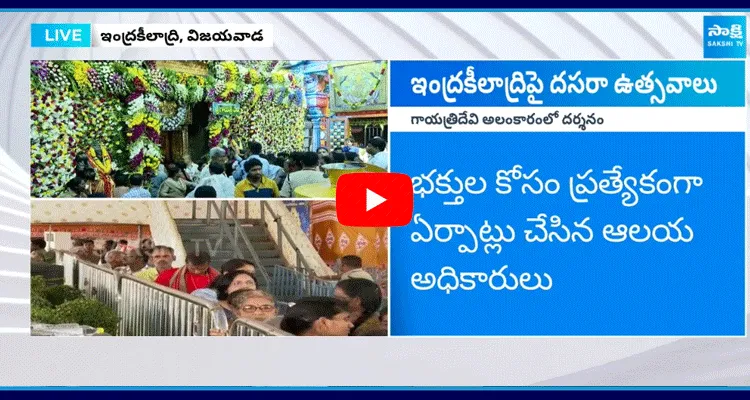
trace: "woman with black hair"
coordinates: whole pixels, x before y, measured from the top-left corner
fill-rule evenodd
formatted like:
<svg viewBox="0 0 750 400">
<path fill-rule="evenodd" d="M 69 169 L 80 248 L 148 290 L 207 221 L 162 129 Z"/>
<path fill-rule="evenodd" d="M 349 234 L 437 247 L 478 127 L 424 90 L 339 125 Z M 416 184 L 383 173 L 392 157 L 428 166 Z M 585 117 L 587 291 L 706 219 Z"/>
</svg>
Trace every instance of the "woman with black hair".
<svg viewBox="0 0 750 400">
<path fill-rule="evenodd" d="M 84 179 L 86 180 L 87 192 L 87 197 L 107 197 L 105 196 L 95 196 L 93 195 L 105 194 L 105 186 L 103 181 L 99 180 L 97 174 L 95 170 L 88 168 L 83 173 Z"/>
<path fill-rule="evenodd" d="M 188 165 L 183 162 L 176 162 L 175 165 L 179 170 L 181 179 L 185 181 L 189 187 L 191 182 L 192 184 L 192 179 L 186 170 L 187 166 Z"/>
<path fill-rule="evenodd" d="M 381 336 L 381 324 L 378 313 L 382 304 L 382 293 L 380 287 L 375 283 L 367 279 L 359 279 L 354 278 L 340 281 L 339 281 L 334 290 L 334 297 L 340 302 L 346 305 L 347 310 L 350 312 L 352 321 L 354 325 L 354 329 L 351 334 L 353 336 Z"/>
<path fill-rule="evenodd" d="M 241 259 L 231 259 L 223 264 L 220 268 L 220 273 L 225 274 L 239 270 L 244 271 L 255 276 L 255 265 L 251 262 L 247 260 Z"/>
<path fill-rule="evenodd" d="M 228 300 L 230 295 L 235 292 L 241 290 L 257 290 L 257 281 L 254 275 L 242 270 L 235 270 L 235 271 L 220 275 L 214 280 L 210 286 L 216 293 L 218 304 L 223 308 L 229 324 L 236 318 L 231 305 Z"/>
<path fill-rule="evenodd" d="M 280 324 L 280 328 L 285 331 L 296 336 L 348 336 L 353 326 L 349 319 L 349 313 L 343 309 L 343 304 L 332 298 L 324 297 L 307 297 L 299 300 L 286 312 Z"/>
</svg>

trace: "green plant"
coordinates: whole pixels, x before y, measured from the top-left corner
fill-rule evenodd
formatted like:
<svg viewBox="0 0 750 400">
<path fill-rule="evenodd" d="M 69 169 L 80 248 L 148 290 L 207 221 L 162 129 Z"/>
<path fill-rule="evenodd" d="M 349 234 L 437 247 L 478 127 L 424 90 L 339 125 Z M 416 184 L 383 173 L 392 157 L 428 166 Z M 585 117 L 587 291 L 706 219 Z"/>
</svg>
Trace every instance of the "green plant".
<svg viewBox="0 0 750 400">
<path fill-rule="evenodd" d="M 30 300 L 30 302 L 32 310 L 36 308 L 52 308 L 52 304 L 44 297 L 41 295 L 37 293 L 32 292 Z"/>
<path fill-rule="evenodd" d="M 53 324 L 63 323 L 60 319 L 55 309 L 51 308 L 40 308 L 32 306 L 31 311 L 31 321 L 36 323 Z"/>
<path fill-rule="evenodd" d="M 75 323 L 103 329 L 107 334 L 116 335 L 119 319 L 117 313 L 104 304 L 94 299 L 79 298 L 71 301 L 67 301 L 54 309 L 57 318 L 61 321 L 68 323 Z"/>
<path fill-rule="evenodd" d="M 54 306 L 58 306 L 68 301 L 79 299 L 83 297 L 83 293 L 79 290 L 69 286 L 63 285 L 58 286 L 50 287 L 44 290 L 44 297 Z"/>
<path fill-rule="evenodd" d="M 45 278 L 42 276 L 36 275 L 38 276 L 33 276 L 31 279 L 31 294 L 37 294 L 43 297 L 43 293 L 47 286 Z"/>
</svg>

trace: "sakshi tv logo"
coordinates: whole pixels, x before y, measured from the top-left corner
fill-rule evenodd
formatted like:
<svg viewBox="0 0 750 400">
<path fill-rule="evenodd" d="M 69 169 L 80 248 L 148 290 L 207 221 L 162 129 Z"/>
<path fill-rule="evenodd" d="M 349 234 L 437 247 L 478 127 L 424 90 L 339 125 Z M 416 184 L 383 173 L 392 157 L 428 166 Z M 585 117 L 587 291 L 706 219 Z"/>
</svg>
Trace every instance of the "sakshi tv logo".
<svg viewBox="0 0 750 400">
<path fill-rule="evenodd" d="M 747 54 L 746 33 L 746 16 L 704 16 L 703 25 L 703 42 L 704 58 L 742 59 L 746 58 Z"/>
</svg>

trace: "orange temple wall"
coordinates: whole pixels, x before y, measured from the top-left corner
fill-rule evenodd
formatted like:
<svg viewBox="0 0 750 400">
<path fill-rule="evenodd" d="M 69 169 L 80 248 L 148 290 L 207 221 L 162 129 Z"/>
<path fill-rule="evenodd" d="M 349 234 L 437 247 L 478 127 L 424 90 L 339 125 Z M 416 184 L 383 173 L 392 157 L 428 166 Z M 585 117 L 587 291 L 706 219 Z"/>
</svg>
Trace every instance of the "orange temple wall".
<svg viewBox="0 0 750 400">
<path fill-rule="evenodd" d="M 363 261 L 363 267 L 370 268 L 387 269 L 388 257 L 388 245 L 387 228 L 363 228 L 347 227 L 339 224 L 336 217 L 335 202 L 330 201 L 315 202 L 311 205 L 310 232 L 310 238 L 314 246 L 326 263 L 332 264 L 345 255 L 356 255 L 361 257 Z"/>
</svg>

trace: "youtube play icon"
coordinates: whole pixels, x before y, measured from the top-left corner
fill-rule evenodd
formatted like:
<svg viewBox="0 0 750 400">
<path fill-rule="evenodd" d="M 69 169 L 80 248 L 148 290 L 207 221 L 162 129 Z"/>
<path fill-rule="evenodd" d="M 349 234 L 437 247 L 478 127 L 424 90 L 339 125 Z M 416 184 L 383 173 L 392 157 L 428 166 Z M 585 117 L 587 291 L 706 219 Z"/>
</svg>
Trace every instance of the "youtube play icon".
<svg viewBox="0 0 750 400">
<path fill-rule="evenodd" d="M 336 190 L 336 204 L 337 218 L 342 225 L 357 227 L 388 227 L 408 225 L 411 221 L 413 209 L 413 190 L 411 178 L 405 174 L 391 173 L 351 173 L 342 175 L 337 181 Z"/>
</svg>

